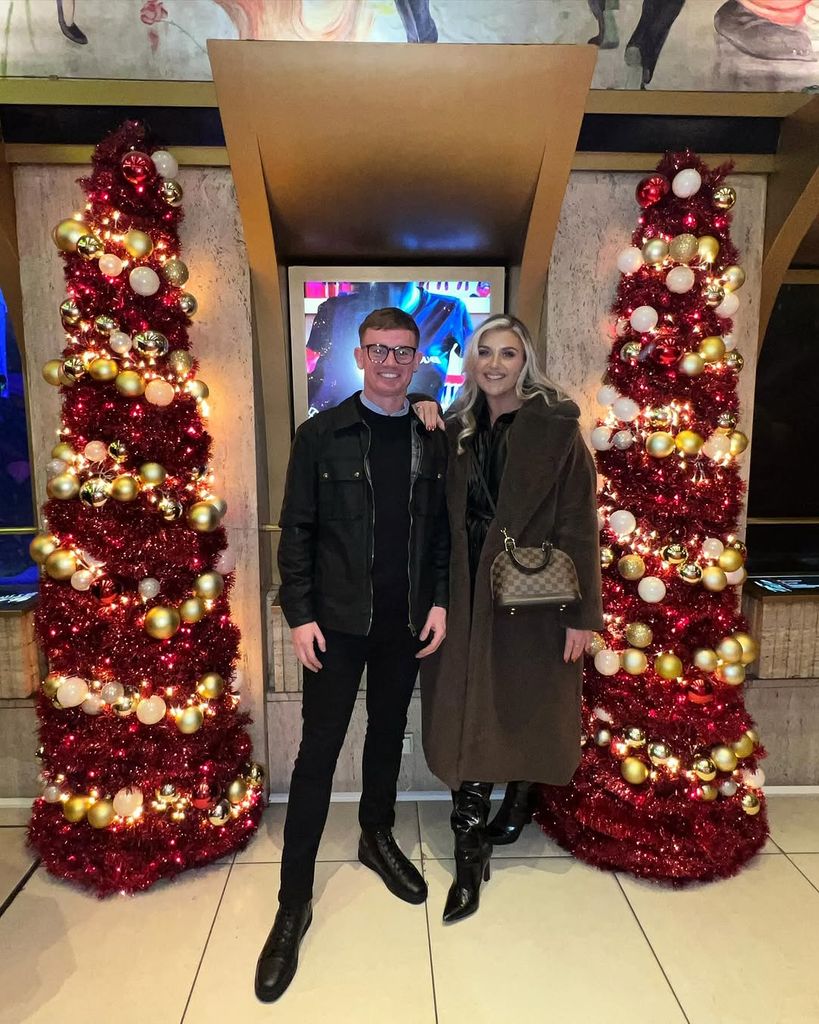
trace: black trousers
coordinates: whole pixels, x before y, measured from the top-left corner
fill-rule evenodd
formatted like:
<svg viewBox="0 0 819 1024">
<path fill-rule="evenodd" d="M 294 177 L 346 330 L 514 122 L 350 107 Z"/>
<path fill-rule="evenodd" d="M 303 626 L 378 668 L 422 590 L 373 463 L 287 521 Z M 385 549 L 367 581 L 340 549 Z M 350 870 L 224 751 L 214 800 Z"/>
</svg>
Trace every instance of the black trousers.
<svg viewBox="0 0 819 1024">
<path fill-rule="evenodd" d="M 311 900 L 317 852 L 328 814 L 335 765 L 346 735 L 364 668 L 367 667 L 367 724 L 362 767 L 363 784 L 358 816 L 362 829 L 392 828 L 395 819 L 394 806 L 408 708 L 419 666 L 416 654 L 422 645 L 410 633 L 405 616 L 376 619 L 368 637 L 325 631 L 326 653 L 317 652 L 323 667 L 316 674 L 305 669 L 302 710 L 303 719 L 302 738 L 291 780 L 285 828 L 279 901 L 289 904 Z"/>
</svg>

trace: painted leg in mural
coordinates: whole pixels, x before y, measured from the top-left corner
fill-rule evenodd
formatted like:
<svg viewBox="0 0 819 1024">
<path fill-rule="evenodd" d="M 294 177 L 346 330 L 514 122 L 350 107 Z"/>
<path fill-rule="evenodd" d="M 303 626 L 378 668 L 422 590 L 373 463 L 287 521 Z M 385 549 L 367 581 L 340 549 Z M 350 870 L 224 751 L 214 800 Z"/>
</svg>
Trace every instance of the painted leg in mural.
<svg viewBox="0 0 819 1024">
<path fill-rule="evenodd" d="M 619 0 L 588 0 L 588 5 L 598 24 L 598 34 L 588 40 L 589 44 L 598 45 L 600 49 L 615 49 L 619 44 L 619 34 L 614 12 L 619 9 Z"/>
<path fill-rule="evenodd" d="M 74 23 L 75 5 L 75 0 L 56 0 L 59 27 L 66 38 L 75 43 L 82 45 L 87 44 L 88 40 L 86 36 L 78 26 Z"/>
<path fill-rule="evenodd" d="M 714 25 L 716 32 L 743 53 L 764 60 L 812 61 L 817 59 L 810 37 L 804 26 L 805 14 L 810 0 L 727 0 L 715 14 Z"/>
<path fill-rule="evenodd" d="M 429 6 L 429 0 L 394 0 L 396 8 L 404 26 L 408 42 L 415 43 L 438 42 L 438 37 L 437 27 L 430 13 Z"/>
<path fill-rule="evenodd" d="M 651 81 L 657 61 L 673 24 L 684 6 L 685 0 L 643 0 L 641 16 L 637 25 L 626 46 L 624 57 L 627 66 L 641 68 L 641 88 L 645 88 Z"/>
</svg>

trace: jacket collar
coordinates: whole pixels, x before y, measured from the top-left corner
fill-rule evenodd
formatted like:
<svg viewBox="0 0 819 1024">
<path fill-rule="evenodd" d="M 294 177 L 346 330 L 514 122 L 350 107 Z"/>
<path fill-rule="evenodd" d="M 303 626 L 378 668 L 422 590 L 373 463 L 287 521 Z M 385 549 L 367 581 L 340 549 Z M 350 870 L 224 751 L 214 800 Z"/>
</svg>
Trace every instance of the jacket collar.
<svg viewBox="0 0 819 1024">
<path fill-rule="evenodd" d="M 356 426 L 360 426 L 363 422 L 360 411 L 358 399 L 360 392 L 356 392 L 333 408 L 333 431 L 340 431 Z M 411 393 L 407 397 L 411 406 L 421 400 L 429 400 L 429 396 Z M 420 422 L 410 407 L 408 415 L 413 419 L 416 430 Z"/>
</svg>

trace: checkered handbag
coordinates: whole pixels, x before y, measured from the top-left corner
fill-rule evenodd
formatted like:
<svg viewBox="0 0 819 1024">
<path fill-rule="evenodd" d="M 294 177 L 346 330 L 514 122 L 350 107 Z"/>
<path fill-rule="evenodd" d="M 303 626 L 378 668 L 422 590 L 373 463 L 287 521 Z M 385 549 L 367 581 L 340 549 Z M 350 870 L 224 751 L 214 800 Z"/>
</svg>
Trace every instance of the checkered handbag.
<svg viewBox="0 0 819 1024">
<path fill-rule="evenodd" d="M 517 609 L 540 607 L 562 609 L 579 601 L 581 597 L 576 569 L 572 557 L 545 540 L 539 548 L 518 547 L 514 538 L 503 527 L 504 549 L 494 558 L 490 571 L 491 589 L 496 610 L 514 615 Z M 475 453 L 471 450 L 473 465 L 493 513 L 497 515 L 496 503 L 490 491 Z"/>
</svg>

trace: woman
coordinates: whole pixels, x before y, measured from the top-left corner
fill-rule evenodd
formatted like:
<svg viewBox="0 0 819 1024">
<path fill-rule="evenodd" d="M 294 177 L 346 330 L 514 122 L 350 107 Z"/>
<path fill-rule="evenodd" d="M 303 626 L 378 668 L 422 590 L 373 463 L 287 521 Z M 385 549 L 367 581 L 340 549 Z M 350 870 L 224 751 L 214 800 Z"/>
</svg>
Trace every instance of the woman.
<svg viewBox="0 0 819 1024">
<path fill-rule="evenodd" d="M 422 666 L 423 739 L 428 765 L 453 791 L 452 827 L 455 835 L 456 876 L 445 903 L 444 920 L 451 923 L 477 910 L 481 877 L 488 881 L 491 844 L 513 842 L 531 817 L 531 791 L 533 783 L 568 784 L 580 760 L 580 706 L 583 654 L 594 630 L 603 626 L 594 463 L 579 434 L 577 405 L 562 397 L 540 368 L 527 328 L 515 317 L 497 314 L 483 323 L 470 340 L 464 367 L 465 383 L 445 422 L 450 451 L 447 491 L 452 541 L 448 635 L 445 645 Z M 582 600 L 564 611 L 529 609 L 514 616 L 494 610 L 490 582 L 490 564 L 503 548 L 503 528 L 523 547 L 538 547 L 546 540 L 572 556 L 578 575 Z M 503 805 L 488 830 L 487 819 L 494 780 L 509 782 Z M 436 404 L 422 402 L 417 411 L 430 429 L 437 424 Z"/>
</svg>

